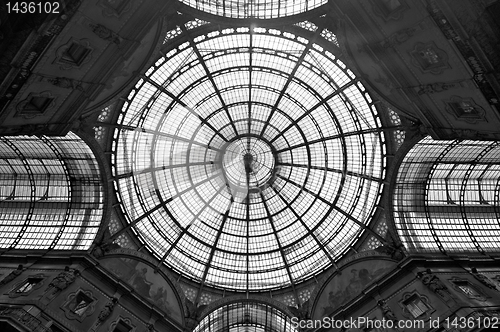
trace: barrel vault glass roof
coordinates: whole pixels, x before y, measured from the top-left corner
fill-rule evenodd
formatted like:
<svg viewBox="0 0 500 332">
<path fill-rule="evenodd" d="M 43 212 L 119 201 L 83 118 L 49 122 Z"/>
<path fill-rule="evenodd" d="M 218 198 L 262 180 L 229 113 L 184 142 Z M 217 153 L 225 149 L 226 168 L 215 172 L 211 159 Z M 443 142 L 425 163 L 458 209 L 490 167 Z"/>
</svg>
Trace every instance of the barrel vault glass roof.
<svg viewBox="0 0 500 332">
<path fill-rule="evenodd" d="M 381 192 L 385 175 L 385 142 L 379 117 L 367 91 L 335 53 L 290 32 L 258 27 L 241 27 L 213 31 L 188 37 L 184 43 L 171 48 L 138 81 L 121 110 L 113 144 L 115 185 L 126 217 L 133 230 L 158 259 L 186 277 L 214 287 L 239 291 L 256 291 L 276 289 L 300 282 L 329 267 L 359 238 L 370 221 Z"/>
<path fill-rule="evenodd" d="M 298 332 L 291 320 L 286 314 L 279 310 L 263 303 L 245 302 L 238 303 L 231 303 L 218 308 L 205 317 L 194 330 L 194 332 L 214 332 L 219 331 L 242 332 L 271 332 L 275 331 L 292 332 Z"/>
</svg>

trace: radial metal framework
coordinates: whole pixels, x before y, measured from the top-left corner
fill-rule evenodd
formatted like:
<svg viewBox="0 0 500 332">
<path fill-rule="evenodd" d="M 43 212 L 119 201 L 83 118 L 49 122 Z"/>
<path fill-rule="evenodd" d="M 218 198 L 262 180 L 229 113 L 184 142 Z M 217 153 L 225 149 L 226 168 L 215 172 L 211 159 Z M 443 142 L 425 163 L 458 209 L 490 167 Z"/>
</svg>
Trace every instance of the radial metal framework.
<svg viewBox="0 0 500 332">
<path fill-rule="evenodd" d="M 21 136 L 13 138 L 0 137 L 0 234 L 0 247 L 20 249 L 64 249 L 85 250 L 89 248 L 97 233 L 101 221 L 103 209 L 103 193 L 98 164 L 90 148 L 76 134 L 70 133 L 63 137 L 47 137 Z"/>
<path fill-rule="evenodd" d="M 145 73 L 130 93 L 119 117 L 113 146 L 115 186 L 126 218 L 131 228 L 159 260 L 183 275 L 201 283 L 221 288 L 244 291 L 259 291 L 289 286 L 305 280 L 335 263 L 367 228 L 382 190 L 385 173 L 385 144 L 384 131 L 375 107 L 365 88 L 335 54 L 335 46 L 327 50 L 313 41 L 318 38 L 306 39 L 289 32 L 258 27 L 242 27 L 211 31 L 198 36 L 184 29 L 185 42 L 171 49 Z"/>
<path fill-rule="evenodd" d="M 499 142 L 471 141 L 436 141 L 429 137 L 418 142 L 406 155 L 399 169 L 393 198 L 395 225 L 406 248 L 412 252 L 441 252 L 462 254 L 473 252 L 485 253 L 498 250 L 498 241 L 500 234 L 500 148 Z"/>
</svg>

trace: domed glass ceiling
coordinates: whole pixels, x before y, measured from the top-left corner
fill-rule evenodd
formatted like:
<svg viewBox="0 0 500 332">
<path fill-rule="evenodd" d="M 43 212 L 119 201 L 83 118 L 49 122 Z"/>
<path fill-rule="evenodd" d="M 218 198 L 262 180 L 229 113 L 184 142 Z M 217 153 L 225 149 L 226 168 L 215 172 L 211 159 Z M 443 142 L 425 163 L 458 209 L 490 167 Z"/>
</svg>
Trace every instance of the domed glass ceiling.
<svg viewBox="0 0 500 332">
<path fill-rule="evenodd" d="M 302 13 L 320 6 L 328 2 L 325 0 L 243 0 L 225 0 L 221 1 L 213 0 L 180 0 L 191 7 L 208 13 L 226 17 L 239 18 L 254 18 L 265 19 L 282 17 Z"/>
<path fill-rule="evenodd" d="M 186 277 L 218 288 L 255 291 L 275 289 L 302 281 L 333 264 L 363 232 L 370 220 L 382 189 L 385 172 L 385 145 L 379 117 L 366 89 L 333 53 L 299 36 L 273 29 L 242 27 L 212 32 L 192 38 L 172 49 L 144 74 L 130 94 L 119 117 L 113 148 L 115 185 L 125 214 L 133 230 L 158 259 Z"/>
</svg>

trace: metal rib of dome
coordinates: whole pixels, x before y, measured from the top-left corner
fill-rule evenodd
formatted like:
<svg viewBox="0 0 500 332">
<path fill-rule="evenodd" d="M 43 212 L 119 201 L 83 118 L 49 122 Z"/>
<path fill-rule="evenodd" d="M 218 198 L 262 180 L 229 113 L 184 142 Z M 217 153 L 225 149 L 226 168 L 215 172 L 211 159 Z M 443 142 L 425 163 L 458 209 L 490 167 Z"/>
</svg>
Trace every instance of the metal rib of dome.
<svg viewBox="0 0 500 332">
<path fill-rule="evenodd" d="M 136 233 L 157 258 L 181 274 L 199 282 L 219 288 L 255 291 L 284 287 L 304 280 L 332 265 L 362 233 L 372 216 L 382 189 L 385 172 L 385 145 L 380 121 L 375 108 L 363 86 L 337 57 L 320 46 L 293 34 L 272 29 L 242 27 L 211 32 L 194 38 L 172 49 L 149 69 L 130 94 L 122 109 L 113 147 L 116 185 L 124 213 Z"/>
</svg>

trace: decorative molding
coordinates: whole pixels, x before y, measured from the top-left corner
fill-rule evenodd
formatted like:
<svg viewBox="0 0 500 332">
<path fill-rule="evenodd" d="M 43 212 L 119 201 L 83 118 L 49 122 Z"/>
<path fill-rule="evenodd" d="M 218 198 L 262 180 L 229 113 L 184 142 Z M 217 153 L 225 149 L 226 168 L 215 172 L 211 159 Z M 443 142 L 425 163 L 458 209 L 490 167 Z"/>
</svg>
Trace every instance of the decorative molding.
<svg viewBox="0 0 500 332">
<path fill-rule="evenodd" d="M 70 268 L 66 266 L 64 271 L 61 272 L 50 282 L 49 287 L 47 290 L 48 291 L 52 289 L 54 293 L 65 289 L 75 281 L 77 277 L 80 273 L 79 270 Z"/>
<path fill-rule="evenodd" d="M 94 313 L 96 304 L 98 300 L 94 297 L 92 292 L 87 290 L 80 289 L 75 292 L 70 293 L 61 308 L 64 312 L 67 319 L 72 320 L 77 320 L 81 322 L 87 317 Z M 86 309 L 81 315 L 77 314 L 74 310 L 76 309 L 78 298 L 79 293 L 83 294 L 92 300 L 92 301 Z"/>
<path fill-rule="evenodd" d="M 112 298 L 111 301 L 108 302 L 101 311 L 98 316 L 98 322 L 102 322 L 101 323 L 107 319 L 109 317 L 113 310 L 118 300 L 117 298 Z"/>
<path fill-rule="evenodd" d="M 24 99 L 19 102 L 16 106 L 16 112 L 14 117 L 21 117 L 25 119 L 31 119 L 39 116 L 43 116 L 48 111 L 54 109 L 57 101 L 57 96 L 52 94 L 50 90 L 35 93 L 31 93 Z M 43 102 L 43 104 L 38 105 L 38 101 Z"/>
<path fill-rule="evenodd" d="M 341 267 L 353 264 L 358 261 L 366 260 L 372 258 L 378 258 L 393 261 L 390 256 L 383 252 L 372 250 L 361 252 L 347 258 L 342 259 L 335 268 L 331 268 L 330 272 L 318 279 L 316 287 L 312 291 L 310 297 L 310 303 L 316 304 L 318 297 L 323 290 L 323 289 L 336 275 L 340 275 L 340 271 Z"/>
<path fill-rule="evenodd" d="M 379 251 L 374 250 L 362 251 L 364 252 L 357 253 L 349 257 L 341 259 L 336 265 L 337 269 L 331 269 L 330 273 L 322 277 L 318 281 L 318 286 L 326 283 L 337 274 L 340 269 L 344 266 L 352 264 L 355 261 L 360 261 L 372 258 L 378 258 L 393 261 L 387 253 Z M 312 293 L 311 298 L 316 295 L 321 287 L 316 287 Z"/>
<path fill-rule="evenodd" d="M 437 45 L 433 42 L 423 43 L 419 42 L 415 44 L 412 51 L 410 51 L 411 59 L 411 63 L 416 67 L 420 69 L 425 73 L 431 73 L 437 75 L 442 73 L 446 69 L 452 68 L 451 67 L 448 62 L 448 57 L 447 53 L 443 50 L 437 47 Z"/>
<path fill-rule="evenodd" d="M 439 93 L 452 89 L 463 87 L 464 87 L 465 83 L 463 86 L 462 82 L 437 82 L 435 83 L 428 84 L 424 85 L 421 85 L 415 88 L 416 91 L 418 95 L 430 94 Z"/>
<path fill-rule="evenodd" d="M 427 0 L 427 5 L 428 11 L 433 20 L 447 39 L 452 41 L 469 66 L 474 74 L 473 79 L 489 103 L 496 106 L 500 103 L 500 99 L 495 90 L 487 78 L 487 74 L 491 73 L 492 67 L 484 64 L 493 61 L 493 68 L 495 67 L 495 59 L 498 59 L 498 53 L 494 47 L 490 47 L 491 44 L 495 44 L 496 41 L 491 38 L 491 35 L 486 34 L 481 27 L 481 21 L 473 18 L 465 8 L 458 11 L 454 11 L 461 26 L 467 31 L 468 39 L 463 36 L 457 31 L 453 27 L 449 20 L 439 6 L 437 1 L 431 0 Z M 476 38 L 481 38 L 481 47 L 480 54 L 476 54 L 477 50 L 474 42 Z M 484 59 L 482 55 L 487 53 L 487 59 Z"/>
<path fill-rule="evenodd" d="M 478 272 L 476 268 L 472 268 L 471 271 L 471 273 L 476 279 L 477 280 L 490 289 L 498 291 L 498 283 L 492 280 L 490 280 L 490 278 L 483 274 Z M 496 275 L 497 281 L 499 276 L 497 275 L 497 277 Z"/>
<path fill-rule="evenodd" d="M 31 331 L 42 332 L 51 332 L 53 329 L 48 328 L 43 324 L 41 320 L 32 315 L 28 312 L 20 307 L 2 306 L 0 309 L 0 316 L 9 318 L 19 323 L 24 326 L 27 330 Z"/>
<path fill-rule="evenodd" d="M 116 17 L 118 18 L 123 14 L 127 12 L 131 9 L 132 5 L 131 6 L 132 1 L 128 0 L 99 0 L 97 4 L 104 9 L 102 11 L 102 16 L 107 17 Z"/>
<path fill-rule="evenodd" d="M 180 286 L 178 281 L 174 278 L 168 268 L 162 264 L 157 260 L 149 255 L 143 253 L 136 250 L 129 249 L 125 248 L 121 248 L 117 249 L 113 249 L 106 251 L 99 249 L 99 254 L 103 254 L 98 258 L 110 258 L 114 257 L 123 258 L 130 258 L 132 257 L 144 263 L 149 265 L 157 270 L 165 279 L 170 285 L 176 294 L 179 298 L 181 306 L 186 313 L 187 311 L 186 302 L 186 298 L 184 292 Z M 96 253 L 94 255 L 97 259 Z"/>
<path fill-rule="evenodd" d="M 60 65 L 60 70 L 68 70 L 74 68 L 79 68 L 89 62 L 92 58 L 93 49 L 90 44 L 89 40 L 85 38 L 79 39 L 70 38 L 68 42 L 60 46 L 55 52 L 57 58 L 52 62 Z M 65 54 L 70 48 L 75 46 L 77 47 L 79 46 L 88 50 L 84 55 L 83 53 L 81 60 L 77 62 L 68 61 L 63 58 Z"/>
<path fill-rule="evenodd" d="M 37 74 L 32 75 L 39 77 L 39 82 L 47 83 L 60 88 L 73 90 L 84 91 L 91 83 L 84 82 L 70 78 L 65 77 L 53 76 Z"/>
<path fill-rule="evenodd" d="M 378 16 L 382 18 L 386 21 L 395 20 L 399 20 L 403 17 L 403 13 L 409 9 L 409 7 L 406 2 L 406 0 L 370 0 L 372 7 L 373 13 Z"/>
<path fill-rule="evenodd" d="M 118 298 L 114 297 L 108 302 L 105 305 L 101 310 L 97 318 L 97 319 L 90 330 L 91 332 L 95 332 L 99 330 L 99 327 L 111 314 L 118 301 Z"/>
<path fill-rule="evenodd" d="M 397 46 L 402 44 L 410 39 L 418 32 L 424 30 L 424 26 L 423 22 L 421 22 L 414 26 L 408 28 L 404 28 L 394 33 L 390 36 L 380 43 L 380 46 L 384 48 L 393 48 Z"/>
<path fill-rule="evenodd" d="M 21 91 L 20 87 L 27 85 L 29 77 L 34 65 L 38 64 L 48 52 L 49 46 L 65 27 L 80 6 L 81 0 L 73 0 L 75 1 L 66 2 L 64 8 L 64 13 L 46 22 L 37 29 L 36 33 L 29 36 L 27 40 L 23 40 L 24 45 L 16 57 L 10 65 L 11 69 L 7 77 L 3 78 L 5 83 L 11 82 L 9 86 L 0 98 L 0 105 L 5 106 L 2 101 L 11 100 Z M 0 118 L 0 123 L 4 120 Z"/>
<path fill-rule="evenodd" d="M 9 298 L 14 298 L 22 296 L 27 296 L 33 292 L 34 290 L 38 290 L 39 289 L 43 286 L 46 276 L 43 274 L 34 274 L 36 275 L 31 275 L 22 281 L 16 284 L 15 285 L 12 290 L 8 293 Z M 28 291 L 18 292 L 16 291 L 18 290 L 30 280 L 31 279 L 41 279 L 41 280 L 32 286 Z"/>
<path fill-rule="evenodd" d="M 202 316 L 202 313 L 207 306 L 208 305 L 202 305 L 198 306 L 189 300 L 186 300 L 186 305 L 187 309 L 185 319 L 187 328 L 194 329 L 201 320 Z"/>
<path fill-rule="evenodd" d="M 125 318 L 121 316 L 120 315 L 117 319 L 110 324 L 107 331 L 110 332 L 116 331 L 115 330 L 116 326 L 120 323 L 120 321 L 124 322 L 126 324 L 131 328 L 128 332 L 134 332 L 137 330 L 136 326 L 132 324 L 132 322 L 130 318 Z"/>
<path fill-rule="evenodd" d="M 66 266 L 64 271 L 60 272 L 49 284 L 44 294 L 40 298 L 40 303 L 46 305 L 49 303 L 64 290 L 74 282 L 79 274 L 78 270 L 70 268 Z"/>
<path fill-rule="evenodd" d="M 445 100 L 444 102 L 446 106 L 446 111 L 452 115 L 458 120 L 463 121 L 470 123 L 476 123 L 479 121 L 487 121 L 485 117 L 485 110 L 481 107 L 475 103 L 475 101 L 471 98 L 463 98 L 459 96 L 452 96 L 449 100 Z"/>
<path fill-rule="evenodd" d="M 488 136 L 487 134 L 483 134 L 478 132 L 477 130 L 467 129 L 452 129 L 453 134 L 453 138 L 464 139 L 480 140 Z"/>
<path fill-rule="evenodd" d="M 118 45 L 121 43 L 122 39 L 118 34 L 112 31 L 112 30 L 101 24 L 89 24 L 89 27 L 92 29 L 93 33 L 97 35 L 98 37 L 102 39 Z"/>
<path fill-rule="evenodd" d="M 417 273 L 417 278 L 421 280 L 422 283 L 446 302 L 454 299 L 449 290 L 447 286 L 441 281 L 439 277 L 432 273 L 430 269 L 425 270 L 427 271 L 422 271 Z"/>
<path fill-rule="evenodd" d="M 482 302 L 487 300 L 488 296 L 476 285 L 471 283 L 469 279 L 457 277 L 455 276 L 448 280 L 452 285 L 453 288 L 458 292 L 471 299 L 477 300 Z M 468 292 L 467 292 L 460 288 L 461 285 L 467 287 L 472 291 Z"/>
<path fill-rule="evenodd" d="M 23 265 L 19 265 L 16 270 L 11 271 L 11 272 L 0 281 L 0 286 L 2 286 L 8 283 L 16 278 L 23 272 Z"/>
<path fill-rule="evenodd" d="M 397 318 L 392 310 L 387 304 L 385 300 L 379 300 L 377 303 L 377 305 L 381 308 L 383 316 L 388 320 L 393 321 L 399 321 L 399 319 Z"/>
<path fill-rule="evenodd" d="M 415 290 L 412 291 L 403 293 L 402 296 L 401 300 L 398 302 L 400 307 L 401 307 L 403 316 L 404 316 L 410 319 L 429 319 L 431 314 L 436 311 L 435 310 L 431 305 L 428 297 L 423 295 L 419 293 Z M 428 309 L 421 315 L 417 317 L 414 317 L 412 313 L 408 310 L 406 302 L 411 298 L 413 297 L 416 296 L 425 304 Z"/>
</svg>

